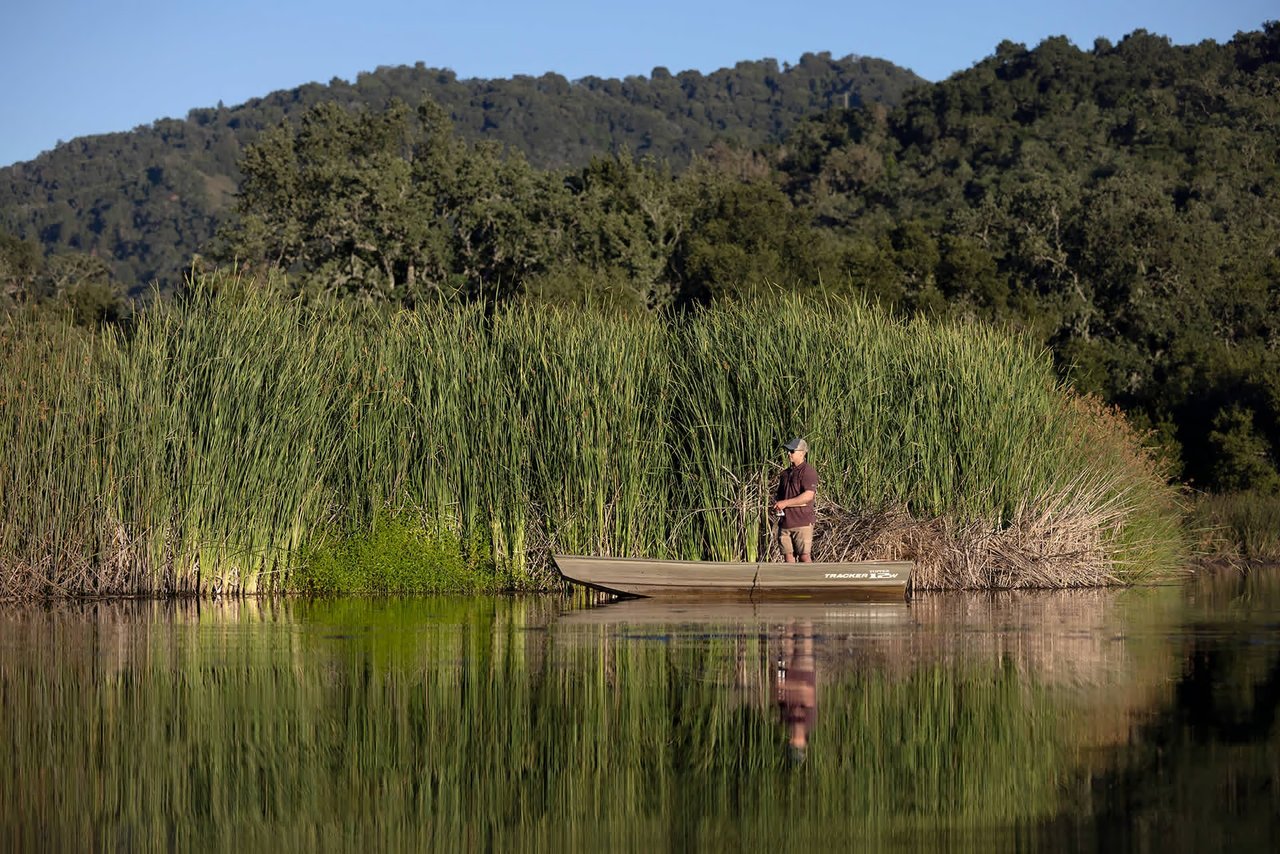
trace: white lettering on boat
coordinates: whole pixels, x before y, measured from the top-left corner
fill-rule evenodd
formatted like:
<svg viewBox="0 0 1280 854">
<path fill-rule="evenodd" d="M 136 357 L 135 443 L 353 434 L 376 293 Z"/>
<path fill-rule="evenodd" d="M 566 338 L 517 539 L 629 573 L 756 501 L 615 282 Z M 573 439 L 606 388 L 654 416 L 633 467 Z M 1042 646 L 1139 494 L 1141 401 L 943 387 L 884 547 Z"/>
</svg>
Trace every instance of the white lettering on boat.
<svg viewBox="0 0 1280 854">
<path fill-rule="evenodd" d="M 876 572 L 827 572 L 822 576 L 828 579 L 871 579 L 875 580 L 888 579 L 896 579 L 898 572 L 888 572 L 883 570 Z"/>
</svg>

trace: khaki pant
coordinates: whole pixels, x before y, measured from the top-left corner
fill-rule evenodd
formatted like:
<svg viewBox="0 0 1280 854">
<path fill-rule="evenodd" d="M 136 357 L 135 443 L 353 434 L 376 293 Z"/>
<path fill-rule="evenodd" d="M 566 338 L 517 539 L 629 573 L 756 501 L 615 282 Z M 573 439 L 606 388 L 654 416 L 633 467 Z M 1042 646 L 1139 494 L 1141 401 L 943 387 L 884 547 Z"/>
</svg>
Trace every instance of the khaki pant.
<svg viewBox="0 0 1280 854">
<path fill-rule="evenodd" d="M 809 555 L 812 549 L 813 535 L 813 525 L 793 529 L 779 528 L 779 545 L 784 556 L 794 556 Z"/>
</svg>

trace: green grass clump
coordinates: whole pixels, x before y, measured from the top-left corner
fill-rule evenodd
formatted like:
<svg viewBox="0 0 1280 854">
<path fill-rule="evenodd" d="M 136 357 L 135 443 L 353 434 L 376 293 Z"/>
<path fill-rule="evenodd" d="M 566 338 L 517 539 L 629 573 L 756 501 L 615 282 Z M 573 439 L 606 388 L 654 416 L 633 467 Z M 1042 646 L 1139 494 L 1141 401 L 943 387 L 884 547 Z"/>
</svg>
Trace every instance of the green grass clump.
<svg viewBox="0 0 1280 854">
<path fill-rule="evenodd" d="M 484 545 L 473 543 L 470 550 L 462 549 L 457 534 L 443 527 L 430 527 L 407 513 L 377 519 L 372 529 L 348 533 L 326 532 L 304 547 L 290 585 L 295 591 L 325 595 L 372 594 L 388 595 L 495 592 L 501 588 Z"/>
</svg>

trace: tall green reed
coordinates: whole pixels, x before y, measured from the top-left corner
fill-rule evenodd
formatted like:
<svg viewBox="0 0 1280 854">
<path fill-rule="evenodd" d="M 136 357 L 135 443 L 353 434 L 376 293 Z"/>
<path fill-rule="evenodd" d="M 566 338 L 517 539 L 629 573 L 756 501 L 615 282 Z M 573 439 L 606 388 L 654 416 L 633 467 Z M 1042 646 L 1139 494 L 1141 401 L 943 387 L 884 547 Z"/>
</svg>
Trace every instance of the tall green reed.
<svg viewBox="0 0 1280 854">
<path fill-rule="evenodd" d="M 537 309 L 500 316 L 494 323 L 494 345 L 514 391 L 514 402 L 523 418 L 529 450 L 521 480 L 529 503 L 537 508 L 545 534 L 562 550 L 604 554 L 635 554 L 651 547 L 665 527 L 667 483 L 671 470 L 666 433 L 670 359 L 662 323 L 649 315 L 589 316 L 553 309 Z"/>
<path fill-rule="evenodd" d="M 1054 379 L 1048 357 L 1013 337 L 976 324 L 900 323 L 862 304 L 784 299 L 716 307 L 682 319 L 516 307 L 488 314 L 480 307 L 430 306 L 414 312 L 310 304 L 280 297 L 266 285 L 212 273 L 179 302 L 156 301 L 127 332 L 86 333 L 40 317 L 11 320 L 3 328 L 0 435 L 8 452 L 0 463 L 0 595 L 284 589 L 304 544 L 322 530 L 364 531 L 404 511 L 422 515 L 430 530 L 453 531 L 459 550 L 512 587 L 542 583 L 548 551 L 757 560 L 767 554 L 768 491 L 782 464 L 781 443 L 794 434 L 807 436 L 823 481 L 819 501 L 848 508 L 906 507 L 916 518 L 1007 525 L 1030 505 L 1087 519 L 1132 574 L 1158 567 L 1175 555 L 1181 541 L 1173 495 L 1122 419 L 1081 401 Z"/>
</svg>

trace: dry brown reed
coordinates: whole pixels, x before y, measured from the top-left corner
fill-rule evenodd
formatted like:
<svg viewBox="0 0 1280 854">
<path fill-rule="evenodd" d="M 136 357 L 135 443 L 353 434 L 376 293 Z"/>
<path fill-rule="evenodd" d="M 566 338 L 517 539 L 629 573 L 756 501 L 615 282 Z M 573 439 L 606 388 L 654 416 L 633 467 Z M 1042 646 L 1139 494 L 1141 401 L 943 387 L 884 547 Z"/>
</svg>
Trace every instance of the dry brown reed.
<svg viewBox="0 0 1280 854">
<path fill-rule="evenodd" d="M 902 506 L 867 512 L 826 505 L 815 526 L 814 556 L 817 561 L 914 560 L 912 587 L 923 590 L 968 589 L 1026 589 L 1092 587 L 1124 583 L 1125 575 L 1114 551 L 1108 548 L 1107 537 L 1123 525 L 1129 514 L 1121 504 L 1095 495 L 1092 500 L 1078 495 L 1048 496 L 1019 506 L 1006 525 L 994 524 L 986 520 L 957 520 L 949 517 L 915 518 Z"/>
</svg>

